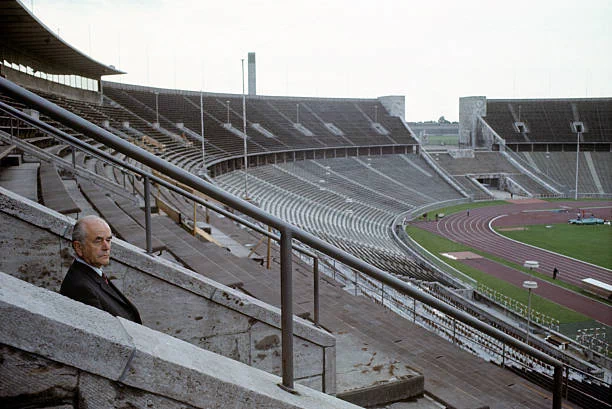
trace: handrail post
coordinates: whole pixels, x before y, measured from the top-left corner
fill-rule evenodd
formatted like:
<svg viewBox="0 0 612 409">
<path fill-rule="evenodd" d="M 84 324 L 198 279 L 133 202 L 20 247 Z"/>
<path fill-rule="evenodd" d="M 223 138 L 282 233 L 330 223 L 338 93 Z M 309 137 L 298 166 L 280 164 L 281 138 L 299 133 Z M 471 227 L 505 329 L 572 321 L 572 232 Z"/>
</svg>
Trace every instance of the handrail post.
<svg viewBox="0 0 612 409">
<path fill-rule="evenodd" d="M 554 366 L 553 387 L 553 402 L 552 409 L 562 409 L 563 382 L 563 366 Z"/>
<path fill-rule="evenodd" d="M 320 319 L 319 311 L 320 313 L 319 304 L 319 280 L 320 282 L 319 268 L 318 266 L 319 262 L 317 257 L 314 257 L 313 260 L 314 286 L 313 284 L 314 290 L 314 321 L 315 325 L 319 326 L 319 317 Z"/>
<path fill-rule="evenodd" d="M 148 254 L 152 253 L 152 248 L 151 225 L 151 215 L 150 192 L 150 181 L 148 176 L 144 176 L 144 189 L 145 211 L 145 218 L 146 240 L 146 248 Z"/>
<path fill-rule="evenodd" d="M 271 254 L 272 240 L 270 236 L 268 236 L 267 241 L 267 256 L 266 267 L 269 271 L 271 268 Z M 268 232 L 271 233 L 272 231 L 272 227 L 270 226 L 268 226 Z"/>
<path fill-rule="evenodd" d="M 565 391 L 564 395 L 565 399 L 568 399 L 569 389 L 569 366 L 565 366 L 565 384 L 564 391 Z"/>
<path fill-rule="evenodd" d="M 73 169 L 76 168 L 76 149 L 73 145 L 71 148 L 71 153 L 72 165 Z"/>
<path fill-rule="evenodd" d="M 294 387 L 294 381 L 293 377 L 294 373 L 293 362 L 293 318 L 292 285 L 292 231 L 284 227 L 280 232 L 281 277 L 281 326 L 282 338 L 281 342 L 282 348 L 282 386 L 286 389 L 293 391 Z"/>
<path fill-rule="evenodd" d="M 197 204 L 194 200 L 193 203 L 193 228 L 192 235 L 195 237 L 197 234 Z M 194 189 L 194 193 L 195 195 L 195 191 Z"/>
</svg>

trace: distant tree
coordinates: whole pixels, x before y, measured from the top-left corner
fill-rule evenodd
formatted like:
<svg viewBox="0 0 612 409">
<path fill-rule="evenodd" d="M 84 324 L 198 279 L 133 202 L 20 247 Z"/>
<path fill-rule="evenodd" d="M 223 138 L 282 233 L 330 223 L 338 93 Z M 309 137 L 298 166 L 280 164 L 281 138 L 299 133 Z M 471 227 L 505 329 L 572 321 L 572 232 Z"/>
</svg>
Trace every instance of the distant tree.
<svg viewBox="0 0 612 409">
<path fill-rule="evenodd" d="M 450 121 L 446 120 L 444 116 L 442 116 L 438 119 L 438 123 L 441 124 L 450 124 Z"/>
</svg>

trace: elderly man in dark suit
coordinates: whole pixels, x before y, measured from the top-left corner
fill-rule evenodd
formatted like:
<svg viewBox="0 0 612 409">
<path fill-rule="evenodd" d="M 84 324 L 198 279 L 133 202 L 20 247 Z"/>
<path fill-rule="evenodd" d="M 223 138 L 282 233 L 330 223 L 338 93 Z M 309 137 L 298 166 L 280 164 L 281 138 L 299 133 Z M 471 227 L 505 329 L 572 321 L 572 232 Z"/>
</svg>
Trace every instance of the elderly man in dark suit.
<svg viewBox="0 0 612 409">
<path fill-rule="evenodd" d="M 74 227 L 72 237 L 72 243 L 76 256 L 61 285 L 60 293 L 73 299 L 108 312 L 115 316 L 119 316 L 137 323 L 142 323 L 138 310 L 108 279 L 101 268 L 109 265 L 112 235 L 110 227 L 104 220 L 96 216 L 86 216 L 77 221 Z"/>
</svg>

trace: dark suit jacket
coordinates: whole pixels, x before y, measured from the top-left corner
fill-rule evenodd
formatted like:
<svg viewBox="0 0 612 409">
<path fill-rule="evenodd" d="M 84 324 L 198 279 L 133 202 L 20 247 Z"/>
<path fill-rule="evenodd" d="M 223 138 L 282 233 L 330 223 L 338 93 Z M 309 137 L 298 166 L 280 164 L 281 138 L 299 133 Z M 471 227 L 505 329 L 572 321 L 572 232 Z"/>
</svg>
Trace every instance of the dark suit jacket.
<svg viewBox="0 0 612 409">
<path fill-rule="evenodd" d="M 115 316 L 119 316 L 137 323 L 142 324 L 140 316 L 136 307 L 109 281 L 109 284 L 95 271 L 87 265 L 75 260 L 69 269 L 61 285 L 60 293 L 65 296 L 108 312 Z"/>
</svg>

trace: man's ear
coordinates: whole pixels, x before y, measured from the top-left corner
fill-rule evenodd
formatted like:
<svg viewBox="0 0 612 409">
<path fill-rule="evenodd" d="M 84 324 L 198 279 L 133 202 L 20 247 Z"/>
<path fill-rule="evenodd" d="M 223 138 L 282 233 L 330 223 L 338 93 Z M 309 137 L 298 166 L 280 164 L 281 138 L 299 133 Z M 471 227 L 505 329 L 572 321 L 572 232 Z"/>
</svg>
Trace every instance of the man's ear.
<svg viewBox="0 0 612 409">
<path fill-rule="evenodd" d="M 82 254 L 81 243 L 77 241 L 73 241 L 72 245 L 75 252 L 79 257 L 82 257 Z"/>
</svg>

